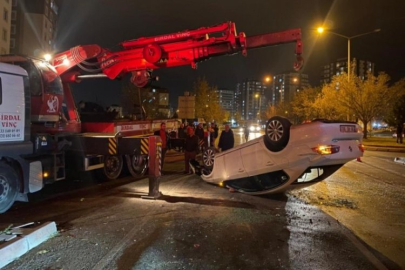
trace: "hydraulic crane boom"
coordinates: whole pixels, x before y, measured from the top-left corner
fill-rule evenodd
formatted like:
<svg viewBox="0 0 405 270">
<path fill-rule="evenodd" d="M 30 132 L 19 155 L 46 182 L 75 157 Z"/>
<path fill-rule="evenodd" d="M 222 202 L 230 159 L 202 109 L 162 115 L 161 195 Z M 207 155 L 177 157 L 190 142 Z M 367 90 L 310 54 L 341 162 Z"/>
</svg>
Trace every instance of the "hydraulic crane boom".
<svg viewBox="0 0 405 270">
<path fill-rule="evenodd" d="M 216 26 L 199 28 L 199 29 L 170 34 L 151 37 L 144 37 L 120 43 L 124 50 L 113 52 L 103 48 L 98 45 L 91 45 L 77 46 L 55 56 L 52 64 L 65 83 L 74 82 L 89 77 L 107 77 L 111 79 L 121 78 L 128 73 L 132 73 L 131 81 L 138 87 L 145 87 L 152 79 L 151 72 L 155 69 L 173 67 L 184 65 L 190 65 L 195 69 L 197 63 L 212 57 L 233 54 L 241 52 L 244 56 L 251 49 L 295 42 L 296 44 L 295 53 L 297 57 L 294 67 L 297 71 L 303 66 L 301 33 L 300 29 L 296 29 L 247 37 L 243 32 L 237 33 L 235 23 L 227 22 Z"/>
</svg>

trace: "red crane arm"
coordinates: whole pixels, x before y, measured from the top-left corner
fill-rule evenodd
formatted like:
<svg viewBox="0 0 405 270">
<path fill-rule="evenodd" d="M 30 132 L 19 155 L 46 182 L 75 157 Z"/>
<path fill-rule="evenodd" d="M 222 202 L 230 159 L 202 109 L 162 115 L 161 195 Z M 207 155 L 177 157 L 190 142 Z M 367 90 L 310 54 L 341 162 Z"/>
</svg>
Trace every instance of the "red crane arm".
<svg viewBox="0 0 405 270">
<path fill-rule="evenodd" d="M 101 73 L 111 79 L 119 78 L 130 72 L 132 73 L 132 82 L 139 87 L 145 86 L 151 79 L 151 71 L 155 69 L 186 65 L 190 65 L 196 69 L 196 63 L 212 57 L 233 54 L 240 52 L 245 56 L 248 49 L 272 46 L 287 43 L 296 42 L 296 48 L 295 53 L 299 62 L 294 67 L 299 70 L 302 66 L 302 45 L 300 28 L 274 33 L 270 33 L 248 37 L 242 32 L 237 35 L 235 24 L 231 21 L 216 26 L 199 28 L 199 29 L 170 34 L 151 37 L 143 37 L 138 39 L 122 42 L 123 51 L 111 52 L 96 45 L 78 46 L 57 55 L 52 63 L 65 82 L 78 81 L 83 73 Z"/>
</svg>

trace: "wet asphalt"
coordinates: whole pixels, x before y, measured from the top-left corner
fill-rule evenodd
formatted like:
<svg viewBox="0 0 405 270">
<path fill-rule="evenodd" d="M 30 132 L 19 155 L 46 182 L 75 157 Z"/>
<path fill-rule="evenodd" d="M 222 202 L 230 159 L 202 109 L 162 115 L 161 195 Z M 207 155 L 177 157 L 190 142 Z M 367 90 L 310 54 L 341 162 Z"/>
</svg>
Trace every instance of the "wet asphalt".
<svg viewBox="0 0 405 270">
<path fill-rule="evenodd" d="M 148 192 L 148 179 L 134 180 L 128 177 L 115 181 L 96 184 L 61 182 L 33 196 L 33 202 L 26 204 L 18 203 L 8 212 L 0 217 L 0 224 L 53 221 L 57 222 L 59 234 L 9 265 L 4 269 L 399 269 L 398 265 L 367 245 L 336 219 L 324 213 L 317 207 L 288 194 L 256 197 L 230 192 L 226 189 L 203 182 L 198 176 L 181 174 L 183 163 L 180 153 L 169 153 L 160 186 L 163 196 L 157 200 L 145 200 L 140 197 Z"/>
<path fill-rule="evenodd" d="M 56 221 L 59 231 L 57 235 L 7 266 L 3 269 L 281 269 L 401 269 L 399 265 L 358 237 L 337 218 L 325 213 L 319 206 L 290 193 L 268 196 L 251 196 L 230 192 L 226 189 L 203 182 L 198 176 L 182 174 L 184 164 L 181 153 L 169 151 L 160 185 L 163 196 L 157 200 L 147 200 L 140 198 L 148 193 L 148 178 L 134 180 L 128 176 L 112 182 L 97 182 L 91 174 L 86 174 L 82 181 L 62 181 L 30 196 L 31 203 L 16 203 L 11 210 L 0 216 L 0 228 L 13 224 L 19 224 L 33 221 L 37 222 Z M 361 174 L 361 165 L 355 172 Z"/>
</svg>

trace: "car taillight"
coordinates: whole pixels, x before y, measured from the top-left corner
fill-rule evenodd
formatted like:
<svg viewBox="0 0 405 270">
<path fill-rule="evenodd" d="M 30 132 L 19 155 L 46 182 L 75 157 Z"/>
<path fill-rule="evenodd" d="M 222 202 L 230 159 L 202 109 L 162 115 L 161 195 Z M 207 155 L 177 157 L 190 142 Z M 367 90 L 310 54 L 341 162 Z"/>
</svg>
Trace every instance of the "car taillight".
<svg viewBox="0 0 405 270">
<path fill-rule="evenodd" d="M 363 144 L 359 144 L 358 146 L 360 151 L 364 153 L 365 149 L 365 148 Z"/>
<path fill-rule="evenodd" d="M 323 155 L 327 155 L 337 153 L 340 151 L 340 146 L 332 145 L 322 145 L 312 148 L 313 151 L 319 154 Z"/>
</svg>

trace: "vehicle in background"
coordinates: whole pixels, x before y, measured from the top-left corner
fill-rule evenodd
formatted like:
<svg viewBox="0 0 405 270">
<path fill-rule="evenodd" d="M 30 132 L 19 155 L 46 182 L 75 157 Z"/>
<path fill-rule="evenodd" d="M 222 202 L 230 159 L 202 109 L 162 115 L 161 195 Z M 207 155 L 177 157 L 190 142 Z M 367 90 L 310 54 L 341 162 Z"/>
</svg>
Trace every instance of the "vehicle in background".
<svg viewBox="0 0 405 270">
<path fill-rule="evenodd" d="M 249 126 L 250 133 L 251 132 L 259 132 L 263 129 L 262 128 L 259 124 L 253 124 Z"/>
<path fill-rule="evenodd" d="M 392 134 L 392 138 L 397 138 L 397 133 L 396 132 Z M 404 132 L 402 135 L 403 139 L 405 136 Z"/>
</svg>

